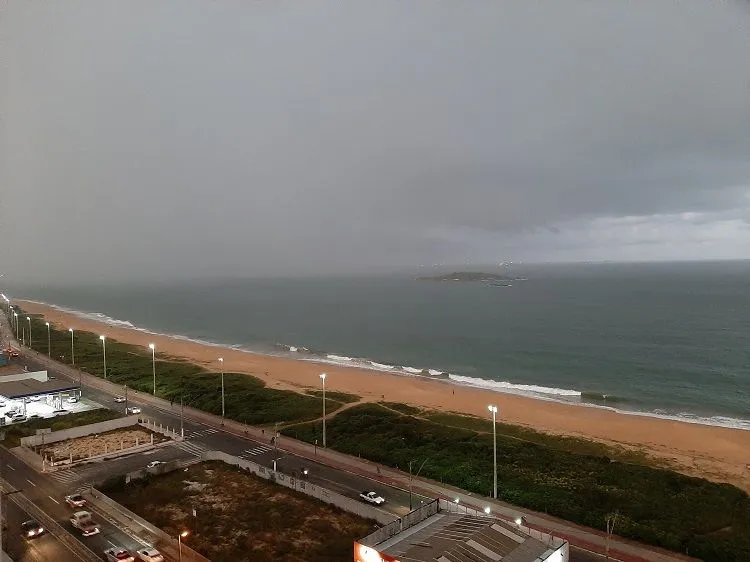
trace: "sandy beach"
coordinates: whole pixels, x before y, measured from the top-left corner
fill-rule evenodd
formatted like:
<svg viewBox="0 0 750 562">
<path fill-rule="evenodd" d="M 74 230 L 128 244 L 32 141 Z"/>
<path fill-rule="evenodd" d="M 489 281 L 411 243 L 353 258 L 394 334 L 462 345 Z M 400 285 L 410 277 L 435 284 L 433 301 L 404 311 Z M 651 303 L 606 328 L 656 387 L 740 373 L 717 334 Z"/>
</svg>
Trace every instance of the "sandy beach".
<svg viewBox="0 0 750 562">
<path fill-rule="evenodd" d="M 19 305 L 29 313 L 42 315 L 55 326 L 98 333 L 125 343 L 146 347 L 151 342 L 155 343 L 158 355 L 182 358 L 218 371 L 217 357 L 223 356 L 225 371 L 245 373 L 258 377 L 271 387 L 296 390 L 319 386 L 319 373 L 327 372 L 326 389 L 359 395 L 366 401 L 385 400 L 438 410 L 486 416 L 488 403 L 499 406 L 498 420 L 551 433 L 585 438 L 622 447 L 637 449 L 684 473 L 722 482 L 730 482 L 750 492 L 750 431 L 709 426 L 620 413 L 604 409 L 563 404 L 485 390 L 459 386 L 440 381 L 269 356 L 196 343 L 84 319 L 37 303 L 18 301 Z"/>
</svg>

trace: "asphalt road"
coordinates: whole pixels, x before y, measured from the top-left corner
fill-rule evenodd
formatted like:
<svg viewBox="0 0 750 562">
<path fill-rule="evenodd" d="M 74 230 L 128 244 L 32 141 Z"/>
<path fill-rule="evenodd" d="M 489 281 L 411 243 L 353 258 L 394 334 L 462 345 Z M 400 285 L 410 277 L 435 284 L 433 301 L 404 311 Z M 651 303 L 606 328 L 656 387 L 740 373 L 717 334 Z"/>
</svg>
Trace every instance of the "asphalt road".
<svg viewBox="0 0 750 562">
<path fill-rule="evenodd" d="M 185 441 L 144 453 L 131 455 L 114 460 L 97 462 L 64 471 L 69 479 L 62 483 L 43 476 L 48 490 L 52 491 L 44 507 L 60 521 L 67 521 L 69 511 L 52 502 L 62 501 L 61 497 L 79 487 L 103 480 L 112 475 L 121 474 L 144 467 L 151 459 L 164 461 L 199 457 L 205 450 L 219 450 L 271 468 L 275 458 L 278 470 L 288 474 L 302 474 L 304 468 L 308 470 L 306 480 L 356 500 L 362 491 L 374 491 L 388 500 L 383 508 L 397 515 L 403 515 L 409 511 L 410 499 L 408 490 L 388 486 L 353 473 L 334 468 L 275 449 L 270 439 L 262 442 L 228 433 L 188 419 L 181 420 L 179 403 L 167 409 L 155 408 L 141 402 L 137 393 L 131 390 L 128 395 L 128 407 L 136 405 L 142 409 L 141 415 L 176 430 L 184 431 Z M 139 544 L 134 538 L 104 522 L 100 536 L 81 539 L 100 556 L 104 549 L 114 545 L 135 549 Z M 124 409 L 124 404 L 114 402 L 114 394 L 90 387 L 83 387 L 83 399 L 92 401 L 113 410 Z M 571 546 L 571 562 L 598 562 L 605 557 Z M 65 375 L 25 357 L 21 362 L 31 370 L 47 370 L 53 377 L 69 379 Z M 413 507 L 428 498 L 414 494 L 411 499 Z M 68 560 L 62 557 L 53 560 Z M 283 444 L 283 435 L 279 444 Z"/>
</svg>

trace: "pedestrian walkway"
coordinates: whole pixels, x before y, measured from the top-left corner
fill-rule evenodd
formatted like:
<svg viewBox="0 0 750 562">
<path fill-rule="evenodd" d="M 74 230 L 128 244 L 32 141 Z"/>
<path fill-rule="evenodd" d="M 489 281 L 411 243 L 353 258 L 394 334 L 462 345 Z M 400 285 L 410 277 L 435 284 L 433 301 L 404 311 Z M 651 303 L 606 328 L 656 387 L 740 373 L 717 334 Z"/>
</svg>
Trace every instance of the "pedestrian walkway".
<svg viewBox="0 0 750 562">
<path fill-rule="evenodd" d="M 66 484 L 70 484 L 74 482 L 78 482 L 81 478 L 78 473 L 69 469 L 46 473 L 48 474 L 46 475 L 59 483 Z"/>
<path fill-rule="evenodd" d="M 248 449 L 242 452 L 239 456 L 240 458 L 244 458 L 248 459 L 249 457 L 258 455 L 274 450 L 270 447 L 265 445 L 258 445 L 258 446 Z"/>
<path fill-rule="evenodd" d="M 206 429 L 186 432 L 185 437 L 189 439 L 200 437 L 202 437 L 213 434 L 218 432 L 219 430 L 212 428 L 208 428 Z"/>
<path fill-rule="evenodd" d="M 202 456 L 203 453 L 209 449 L 201 444 L 182 441 L 184 442 L 177 442 L 172 445 L 173 446 L 191 454 L 198 457 Z"/>
</svg>

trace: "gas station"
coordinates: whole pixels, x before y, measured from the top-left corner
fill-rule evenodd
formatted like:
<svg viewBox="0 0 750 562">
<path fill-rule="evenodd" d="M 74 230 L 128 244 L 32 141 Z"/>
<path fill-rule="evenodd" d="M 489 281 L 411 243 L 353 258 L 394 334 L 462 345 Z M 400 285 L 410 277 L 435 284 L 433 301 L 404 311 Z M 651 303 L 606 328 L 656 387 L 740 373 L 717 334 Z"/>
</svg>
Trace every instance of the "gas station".
<svg viewBox="0 0 750 562">
<path fill-rule="evenodd" d="M 78 409 L 80 393 L 78 385 L 68 381 L 49 379 L 46 371 L 39 371 L 0 376 L 0 425 L 13 421 L 13 417 L 50 417 Z"/>
</svg>

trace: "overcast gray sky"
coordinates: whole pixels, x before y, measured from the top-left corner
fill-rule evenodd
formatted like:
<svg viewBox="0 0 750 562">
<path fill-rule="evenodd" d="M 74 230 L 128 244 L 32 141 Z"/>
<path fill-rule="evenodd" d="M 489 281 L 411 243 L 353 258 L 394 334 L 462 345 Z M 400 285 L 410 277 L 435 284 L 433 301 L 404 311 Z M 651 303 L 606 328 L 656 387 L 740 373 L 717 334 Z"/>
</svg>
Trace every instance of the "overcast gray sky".
<svg viewBox="0 0 750 562">
<path fill-rule="evenodd" d="M 748 2 L 632 0 L 628 1 L 298 1 L 196 0 L 52 2 L 9 0 L 0 21 L 3 54 L 0 58 L 0 265 L 13 280 L 118 277 L 297 274 L 448 262 L 750 258 L 750 10 Z"/>
</svg>

